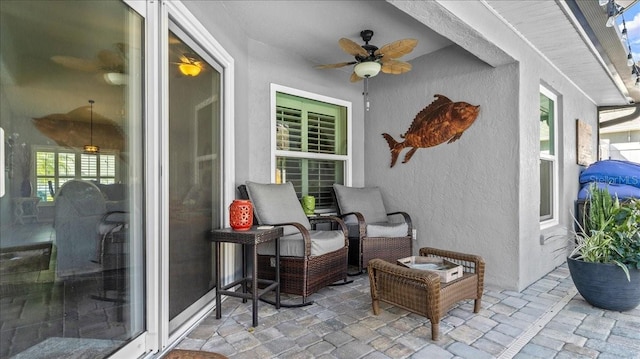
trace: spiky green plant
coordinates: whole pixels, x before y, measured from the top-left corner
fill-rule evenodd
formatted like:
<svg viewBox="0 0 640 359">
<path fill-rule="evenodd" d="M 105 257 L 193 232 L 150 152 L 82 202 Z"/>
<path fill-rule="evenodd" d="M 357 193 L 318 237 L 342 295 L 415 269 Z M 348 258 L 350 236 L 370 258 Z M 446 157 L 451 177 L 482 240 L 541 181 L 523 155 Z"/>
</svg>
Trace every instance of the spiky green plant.
<svg viewBox="0 0 640 359">
<path fill-rule="evenodd" d="M 589 196 L 589 207 L 584 216 L 584 227 L 580 226 L 576 238 L 577 245 L 571 253 L 572 257 L 589 262 L 608 263 L 614 263 L 623 269 L 628 279 L 630 280 L 629 268 L 635 268 L 640 269 L 640 200 L 632 199 L 623 203 L 616 196 L 612 197 L 606 188 L 600 189 L 594 184 L 590 187 Z"/>
</svg>

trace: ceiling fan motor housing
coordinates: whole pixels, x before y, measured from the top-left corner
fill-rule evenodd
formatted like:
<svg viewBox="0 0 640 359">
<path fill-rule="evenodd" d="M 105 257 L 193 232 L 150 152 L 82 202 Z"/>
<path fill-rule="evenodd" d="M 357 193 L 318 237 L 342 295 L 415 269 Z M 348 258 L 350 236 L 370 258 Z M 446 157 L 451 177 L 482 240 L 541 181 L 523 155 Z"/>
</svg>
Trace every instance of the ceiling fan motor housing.
<svg viewBox="0 0 640 359">
<path fill-rule="evenodd" d="M 371 39 L 374 33 L 372 30 L 362 30 L 360 35 L 365 43 L 366 44 L 361 47 L 366 50 L 369 56 L 365 57 L 357 55 L 356 60 L 360 62 L 373 61 L 377 60 L 382 56 L 377 56 L 374 54 L 377 49 L 378 51 L 378 46 L 371 45 L 368 43 Z"/>
<path fill-rule="evenodd" d="M 361 31 L 360 35 L 365 43 L 369 44 L 368 43 L 371 39 L 374 33 L 372 30 L 365 30 Z"/>
</svg>

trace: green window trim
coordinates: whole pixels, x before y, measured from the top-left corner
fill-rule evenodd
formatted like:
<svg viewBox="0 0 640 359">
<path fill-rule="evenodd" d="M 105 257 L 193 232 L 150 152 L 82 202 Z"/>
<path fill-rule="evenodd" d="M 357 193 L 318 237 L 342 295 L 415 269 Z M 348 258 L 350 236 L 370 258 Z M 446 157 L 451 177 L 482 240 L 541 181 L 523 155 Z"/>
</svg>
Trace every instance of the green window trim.
<svg viewBox="0 0 640 359">
<path fill-rule="evenodd" d="M 344 184 L 345 178 L 345 167 L 348 160 L 347 127 L 347 107 L 314 100 L 280 92 L 276 92 L 276 126 L 275 130 L 276 142 L 275 154 L 276 158 L 276 183 L 289 182 L 293 183 L 299 198 L 306 194 L 316 197 L 316 208 L 336 208 L 331 192 L 332 184 L 337 183 Z"/>
</svg>

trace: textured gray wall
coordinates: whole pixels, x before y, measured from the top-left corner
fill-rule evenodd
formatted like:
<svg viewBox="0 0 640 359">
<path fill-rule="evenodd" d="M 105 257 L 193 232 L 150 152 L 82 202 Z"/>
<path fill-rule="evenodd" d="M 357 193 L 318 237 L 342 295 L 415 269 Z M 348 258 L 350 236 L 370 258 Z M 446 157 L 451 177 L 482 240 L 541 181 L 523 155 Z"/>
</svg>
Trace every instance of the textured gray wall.
<svg viewBox="0 0 640 359">
<path fill-rule="evenodd" d="M 236 183 L 240 184 L 248 180 L 268 182 L 270 178 L 270 83 L 276 84 L 352 102 L 353 136 L 353 184 L 364 184 L 364 159 L 363 144 L 364 140 L 362 90 L 361 84 L 352 84 L 348 81 L 349 73 L 342 71 L 318 70 L 313 68 L 313 64 L 295 54 L 285 53 L 279 49 L 253 40 L 247 37 L 234 19 L 219 2 L 190 1 L 185 4 L 235 60 L 236 71 L 235 94 L 235 136 Z"/>
<path fill-rule="evenodd" d="M 242 183 L 246 180 L 268 181 L 270 177 L 269 118 L 269 84 L 274 83 L 353 102 L 353 186 L 376 185 L 381 187 L 389 210 L 404 209 L 413 216 L 419 239 L 414 248 L 428 245 L 481 254 L 487 262 L 487 285 L 520 290 L 564 261 L 564 238 L 554 238 L 541 245 L 540 238 L 566 232 L 571 226 L 571 213 L 578 186 L 579 167 L 575 160 L 575 120 L 579 118 L 596 128 L 597 117 L 595 105 L 479 2 L 441 2 L 442 14 L 457 21 L 451 25 L 468 24 L 468 28 L 460 30 L 442 28 L 449 22 L 428 14 L 412 14 L 419 20 L 452 34 L 453 41 L 469 48 L 473 55 L 456 45 L 414 60 L 412 73 L 400 76 L 380 75 L 370 81 L 371 110 L 365 118 L 362 102 L 362 84 L 350 84 L 345 73 L 320 71 L 298 56 L 247 38 L 232 17 L 216 2 L 185 2 L 195 15 L 234 58 L 236 67 L 235 98 L 236 183 Z M 482 106 L 477 120 L 457 142 L 419 150 L 408 164 L 398 163 L 393 169 L 389 168 L 390 152 L 380 133 L 389 132 L 396 138 L 407 130 L 415 115 L 432 101 L 435 94 L 443 94 L 455 101 L 464 101 Z M 560 224 L 541 231 L 539 223 L 538 115 L 540 83 L 545 83 L 558 94 L 561 124 L 558 129 L 560 142 Z M 414 12 L 420 12 L 420 6 L 435 6 L 430 2 L 396 2 Z"/>
<path fill-rule="evenodd" d="M 518 139 L 518 99 L 517 86 L 518 68 L 516 64 L 493 68 L 478 60 L 457 46 L 451 46 L 433 54 L 422 57 L 413 62 L 414 68 L 410 74 L 375 78 L 371 87 L 372 114 L 366 131 L 365 152 L 367 153 L 365 183 L 382 187 L 386 204 L 393 210 L 404 210 L 411 214 L 418 233 L 418 241 L 414 247 L 432 246 L 482 255 L 487 262 L 487 278 L 490 282 L 505 283 L 512 288 L 518 267 L 517 157 Z M 408 163 L 401 163 L 406 149 L 394 167 L 390 168 L 390 150 L 381 133 L 388 132 L 398 141 L 402 140 L 399 135 L 405 133 L 417 113 L 432 102 L 435 94 L 443 94 L 455 102 L 462 101 L 481 106 L 480 113 L 476 120 L 458 141 L 418 150 Z"/>
</svg>

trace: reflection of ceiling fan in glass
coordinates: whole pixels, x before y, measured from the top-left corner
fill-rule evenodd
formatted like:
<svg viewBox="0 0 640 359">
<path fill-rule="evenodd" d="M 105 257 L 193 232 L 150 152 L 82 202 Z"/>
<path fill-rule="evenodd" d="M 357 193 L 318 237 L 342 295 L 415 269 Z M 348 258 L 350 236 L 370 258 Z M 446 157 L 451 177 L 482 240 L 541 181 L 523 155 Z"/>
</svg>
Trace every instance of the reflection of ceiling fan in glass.
<svg viewBox="0 0 640 359">
<path fill-rule="evenodd" d="M 183 75 L 193 77 L 198 76 L 204 68 L 202 61 L 198 60 L 196 55 L 188 53 L 186 53 L 179 56 L 180 62 L 174 62 L 172 63 L 178 65 L 178 69 Z"/>
<path fill-rule="evenodd" d="M 169 62 L 172 64 L 177 65 L 175 69 L 178 77 L 196 77 L 203 71 L 207 71 L 207 63 L 199 56 L 186 44 L 173 33 L 170 30 L 169 35 Z"/>
<path fill-rule="evenodd" d="M 347 53 L 355 57 L 355 61 L 315 66 L 320 69 L 337 68 L 355 64 L 353 73 L 350 78 L 351 83 L 366 78 L 374 77 L 381 71 L 388 74 L 401 74 L 410 71 L 412 67 L 410 63 L 397 60 L 399 58 L 411 52 L 419 42 L 415 39 L 404 39 L 395 41 L 380 48 L 369 44 L 374 32 L 371 30 L 364 30 L 359 33 L 366 45 L 359 45 L 350 39 L 342 38 L 339 41 L 339 46 Z"/>
<path fill-rule="evenodd" d="M 115 50 L 110 50 L 104 49 L 99 51 L 94 59 L 81 58 L 77 57 L 56 55 L 51 57 L 51 60 L 58 64 L 70 69 L 87 72 L 97 72 L 103 74 L 103 78 L 108 84 L 115 85 L 125 85 L 127 82 L 127 77 L 125 73 L 125 65 L 126 59 L 125 44 L 121 43 L 114 44 Z"/>
</svg>

